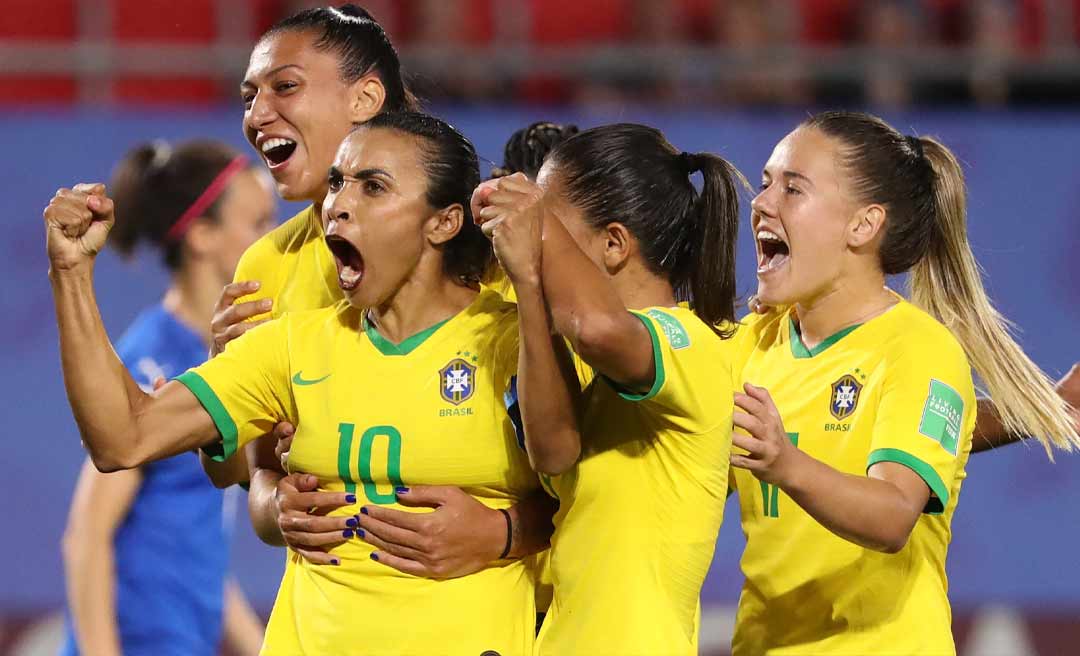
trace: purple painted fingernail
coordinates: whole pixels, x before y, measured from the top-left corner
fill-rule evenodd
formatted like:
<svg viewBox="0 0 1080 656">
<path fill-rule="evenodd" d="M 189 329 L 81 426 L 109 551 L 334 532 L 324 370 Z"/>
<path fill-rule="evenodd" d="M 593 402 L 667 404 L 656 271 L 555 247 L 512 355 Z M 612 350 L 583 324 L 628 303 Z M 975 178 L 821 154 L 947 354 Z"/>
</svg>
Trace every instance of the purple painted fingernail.
<svg viewBox="0 0 1080 656">
<path fill-rule="evenodd" d="M 361 507 L 360 512 L 365 515 L 367 515 L 369 514 L 367 508 L 365 507 Z"/>
<path fill-rule="evenodd" d="M 373 552 L 371 554 L 371 559 L 377 561 L 379 560 L 377 553 Z"/>
<path fill-rule="evenodd" d="M 398 494 L 407 494 L 410 490 L 406 487 L 396 487 L 395 489 L 395 493 Z"/>
<path fill-rule="evenodd" d="M 331 564 L 336 566 L 341 564 L 339 560 L 335 558 L 330 561 Z"/>
<path fill-rule="evenodd" d="M 346 526 L 351 527 L 349 528 L 356 527 L 358 523 L 358 521 L 356 517 L 349 517 L 346 521 Z"/>
<path fill-rule="evenodd" d="M 342 533 L 342 537 L 345 538 L 349 538 L 353 537 L 354 533 L 355 532 L 351 529 L 345 529 Z"/>
<path fill-rule="evenodd" d="M 362 529 L 357 529 L 356 531 L 356 535 L 360 538 L 365 538 L 366 534 L 366 532 Z"/>
<path fill-rule="evenodd" d="M 354 494 L 347 494 L 345 498 L 346 502 L 351 504 L 356 502 L 356 498 Z"/>
</svg>

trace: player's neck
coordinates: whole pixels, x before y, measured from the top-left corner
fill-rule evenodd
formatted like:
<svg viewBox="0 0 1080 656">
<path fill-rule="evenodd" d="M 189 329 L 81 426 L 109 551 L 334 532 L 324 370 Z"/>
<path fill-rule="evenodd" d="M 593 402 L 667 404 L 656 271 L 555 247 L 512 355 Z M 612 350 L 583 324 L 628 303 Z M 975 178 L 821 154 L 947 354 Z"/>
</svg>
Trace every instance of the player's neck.
<svg viewBox="0 0 1080 656">
<path fill-rule="evenodd" d="M 184 266 L 172 276 L 171 284 L 163 297 L 163 305 L 166 310 L 201 337 L 206 344 L 210 343 L 210 322 L 213 316 L 213 312 L 222 288 L 229 281 L 222 281 L 219 275 L 208 266 Z"/>
<path fill-rule="evenodd" d="M 843 329 L 866 322 L 895 305 L 897 298 L 885 287 L 883 278 L 848 278 L 808 301 L 795 304 L 802 342 L 806 347 L 812 349 Z"/>
<path fill-rule="evenodd" d="M 663 307 L 671 307 L 677 304 L 671 284 L 664 278 L 646 270 L 636 262 L 629 262 L 623 270 L 611 278 L 615 290 L 624 306 L 629 309 L 634 309 L 658 306 Z"/>
<path fill-rule="evenodd" d="M 377 307 L 368 310 L 368 318 L 383 337 L 395 344 L 399 344 L 410 337 L 452 317 L 472 303 L 478 293 L 476 289 L 465 286 L 442 273 L 441 268 L 433 275 L 413 275 L 388 299 Z"/>
</svg>

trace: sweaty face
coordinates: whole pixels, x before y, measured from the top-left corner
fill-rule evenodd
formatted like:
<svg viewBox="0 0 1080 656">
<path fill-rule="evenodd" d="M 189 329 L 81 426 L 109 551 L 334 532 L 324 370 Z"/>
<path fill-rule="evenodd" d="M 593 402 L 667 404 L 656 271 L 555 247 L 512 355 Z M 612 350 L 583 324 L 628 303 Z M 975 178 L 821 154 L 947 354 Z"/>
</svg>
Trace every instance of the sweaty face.
<svg viewBox="0 0 1080 656">
<path fill-rule="evenodd" d="M 365 120 L 351 115 L 350 86 L 341 79 L 338 56 L 331 50 L 319 50 L 314 47 L 314 35 L 309 32 L 285 32 L 262 39 L 254 48 L 241 90 L 245 111 L 243 124 L 246 137 L 265 161 L 275 181 L 278 193 L 287 200 L 318 202 L 326 194 L 326 173 L 342 140 L 353 126 L 353 120 Z"/>
<path fill-rule="evenodd" d="M 243 251 L 273 227 L 276 213 L 276 203 L 271 182 L 264 171 L 249 168 L 237 174 L 230 182 L 221 199 L 220 220 L 212 225 L 216 233 L 211 241 L 215 247 L 213 255 L 223 279 L 231 280 Z"/>
<path fill-rule="evenodd" d="M 835 287 L 841 275 L 843 259 L 849 248 L 845 231 L 856 206 L 847 188 L 847 179 L 840 167 L 840 143 L 816 129 L 801 127 L 789 134 L 776 146 L 763 171 L 760 192 L 752 202 L 752 228 L 756 237 L 758 297 L 765 304 L 775 306 L 810 302 Z"/>
<path fill-rule="evenodd" d="M 329 189 L 323 204 L 327 243 L 335 258 L 339 285 L 353 306 L 361 308 L 377 307 L 391 299 L 415 270 L 423 254 L 432 248 L 425 233 L 425 226 L 436 213 L 425 198 L 428 179 L 422 163 L 422 152 L 417 137 L 386 128 L 362 128 L 351 133 L 342 143 L 330 172 Z"/>
</svg>

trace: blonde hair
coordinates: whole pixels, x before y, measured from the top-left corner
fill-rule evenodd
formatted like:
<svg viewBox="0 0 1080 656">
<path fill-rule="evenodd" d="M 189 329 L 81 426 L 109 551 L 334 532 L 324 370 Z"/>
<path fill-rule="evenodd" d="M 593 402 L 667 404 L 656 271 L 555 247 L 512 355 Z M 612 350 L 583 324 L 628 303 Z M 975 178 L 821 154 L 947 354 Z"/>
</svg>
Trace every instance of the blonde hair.
<svg viewBox="0 0 1080 656">
<path fill-rule="evenodd" d="M 1032 436 L 1042 444 L 1052 461 L 1054 447 L 1069 451 L 1080 445 L 1068 404 L 1056 393 L 1051 380 L 1032 362 L 1011 336 L 1012 325 L 993 307 L 982 284 L 981 273 L 966 236 L 966 190 L 962 168 L 952 153 L 941 143 L 929 137 L 906 137 L 878 117 L 859 112 L 825 112 L 812 117 L 803 123 L 841 141 L 846 146 L 843 164 L 851 178 L 855 194 L 861 199 L 886 206 L 889 215 L 879 252 L 881 267 L 886 275 L 910 271 L 909 299 L 946 326 L 957 339 L 994 403 L 1003 426 L 1010 433 Z"/>
<path fill-rule="evenodd" d="M 1052 446 L 1068 451 L 1080 445 L 1080 440 L 1070 414 L 1070 406 L 1056 393 L 1052 381 L 1024 352 L 1012 337 L 1013 325 L 994 308 L 982 284 L 981 271 L 967 240 L 965 183 L 961 166 L 948 148 L 933 138 L 921 137 L 919 143 L 934 172 L 933 199 L 938 236 L 930 244 L 929 252 L 912 267 L 909 283 L 910 299 L 945 325 L 957 338 L 995 405 L 1004 427 L 1010 433 L 1031 435 L 1043 445 L 1049 457 L 1053 460 Z"/>
</svg>

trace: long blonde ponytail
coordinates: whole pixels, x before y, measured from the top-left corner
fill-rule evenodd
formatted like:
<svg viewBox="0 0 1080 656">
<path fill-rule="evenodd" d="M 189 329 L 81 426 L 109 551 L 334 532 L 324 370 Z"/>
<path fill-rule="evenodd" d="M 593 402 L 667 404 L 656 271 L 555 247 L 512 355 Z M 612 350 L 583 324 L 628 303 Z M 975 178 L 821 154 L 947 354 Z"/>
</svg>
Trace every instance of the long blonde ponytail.
<svg viewBox="0 0 1080 656">
<path fill-rule="evenodd" d="M 1004 426 L 1010 433 L 1030 435 L 1042 443 L 1049 457 L 1053 460 L 1052 446 L 1068 451 L 1080 445 L 1080 439 L 1070 416 L 1068 404 L 1056 393 L 1050 379 L 1023 351 L 1012 337 L 1012 324 L 993 307 L 982 284 L 980 270 L 967 239 L 965 183 L 961 167 L 949 149 L 934 139 L 921 136 L 919 143 L 934 172 L 933 202 L 938 234 L 931 240 L 927 254 L 912 266 L 909 283 L 911 301 L 943 323 L 957 338 L 995 405 Z"/>
<path fill-rule="evenodd" d="M 804 123 L 844 142 L 843 164 L 852 177 L 854 190 L 861 200 L 886 205 L 889 215 L 879 253 L 882 270 L 888 275 L 910 271 L 910 300 L 946 326 L 960 343 L 995 405 L 1002 424 L 1008 432 L 1037 438 L 1052 459 L 1054 447 L 1069 451 L 1080 446 L 1080 441 L 1066 402 L 1057 395 L 1050 380 L 1026 355 L 1011 336 L 1011 324 L 992 306 L 983 286 L 979 268 L 966 237 L 966 191 L 962 169 L 953 154 L 937 140 L 904 136 L 880 118 L 860 112 L 826 112 L 813 116 Z"/>
</svg>

